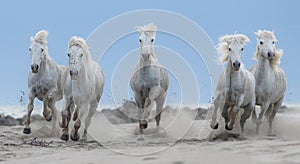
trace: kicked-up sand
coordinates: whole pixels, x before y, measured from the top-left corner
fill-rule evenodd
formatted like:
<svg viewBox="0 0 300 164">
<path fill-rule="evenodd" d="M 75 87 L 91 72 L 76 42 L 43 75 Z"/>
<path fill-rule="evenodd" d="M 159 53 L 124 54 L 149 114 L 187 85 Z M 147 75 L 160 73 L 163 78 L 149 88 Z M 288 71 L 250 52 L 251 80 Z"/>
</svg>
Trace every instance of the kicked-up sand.
<svg viewBox="0 0 300 164">
<path fill-rule="evenodd" d="M 224 131 L 224 125 L 220 123 L 219 129 L 212 131 L 209 126 L 209 119 L 193 121 L 191 114 L 176 112 L 178 113 L 171 115 L 163 115 L 162 118 L 161 128 L 155 128 L 155 122 L 149 122 L 149 128 L 144 131 L 144 140 L 136 140 L 141 137 L 138 134 L 138 123 L 113 125 L 101 113 L 97 113 L 94 117 L 90 127 L 88 140 L 75 142 L 70 140 L 66 142 L 59 139 L 52 130 L 49 122 L 42 121 L 32 124 L 32 134 L 28 135 L 22 134 L 23 127 L 19 126 L 0 126 L 0 159 L 1 163 L 70 163 L 105 163 L 140 164 L 157 163 L 177 164 L 200 163 L 241 163 L 245 164 L 250 163 L 300 163 L 300 110 L 294 109 L 288 109 L 283 113 L 278 113 L 275 118 L 274 123 L 274 136 L 267 136 L 267 125 L 265 121 L 258 136 L 253 125 L 251 119 L 247 120 L 244 134 L 241 134 L 238 124 L 232 132 Z M 55 131 L 59 133 L 59 127 Z"/>
</svg>

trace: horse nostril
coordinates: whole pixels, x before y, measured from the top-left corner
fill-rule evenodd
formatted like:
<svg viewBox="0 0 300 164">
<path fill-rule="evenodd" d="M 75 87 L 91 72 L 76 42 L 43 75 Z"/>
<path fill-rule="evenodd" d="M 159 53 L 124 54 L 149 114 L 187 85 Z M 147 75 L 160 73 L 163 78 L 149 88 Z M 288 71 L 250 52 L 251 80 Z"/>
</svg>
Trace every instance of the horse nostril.
<svg viewBox="0 0 300 164">
<path fill-rule="evenodd" d="M 239 68 L 241 64 L 241 63 L 236 61 L 236 62 L 233 63 L 233 67 L 235 68 Z"/>
<path fill-rule="evenodd" d="M 276 55 L 272 52 L 268 52 L 267 56 L 268 54 L 268 57 L 274 57 Z"/>
<path fill-rule="evenodd" d="M 33 64 L 32 66 L 31 64 L 31 69 L 34 70 L 38 70 L 39 66 L 37 64 Z"/>
</svg>

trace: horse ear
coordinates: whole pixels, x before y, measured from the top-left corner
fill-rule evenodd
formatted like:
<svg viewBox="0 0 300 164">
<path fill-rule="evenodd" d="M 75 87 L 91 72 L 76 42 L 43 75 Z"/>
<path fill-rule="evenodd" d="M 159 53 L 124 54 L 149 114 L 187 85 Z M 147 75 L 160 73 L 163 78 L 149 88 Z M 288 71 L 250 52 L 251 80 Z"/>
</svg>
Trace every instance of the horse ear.
<svg viewBox="0 0 300 164">
<path fill-rule="evenodd" d="M 143 30 L 142 27 L 138 26 L 136 26 L 135 28 L 140 34 Z"/>
<path fill-rule="evenodd" d="M 31 43 L 35 40 L 34 39 L 33 37 L 30 37 L 30 41 Z"/>
<path fill-rule="evenodd" d="M 231 39 L 232 38 L 228 35 L 224 35 L 226 36 L 223 36 L 219 38 L 219 42 L 225 42 L 229 44 L 229 43 Z"/>
<path fill-rule="evenodd" d="M 245 35 L 241 35 L 241 40 L 242 44 L 249 42 L 250 42 L 250 39 Z"/>
<path fill-rule="evenodd" d="M 258 31 L 253 33 L 256 37 L 257 38 L 259 38 L 261 34 L 261 32 L 263 31 L 259 30 Z"/>
</svg>

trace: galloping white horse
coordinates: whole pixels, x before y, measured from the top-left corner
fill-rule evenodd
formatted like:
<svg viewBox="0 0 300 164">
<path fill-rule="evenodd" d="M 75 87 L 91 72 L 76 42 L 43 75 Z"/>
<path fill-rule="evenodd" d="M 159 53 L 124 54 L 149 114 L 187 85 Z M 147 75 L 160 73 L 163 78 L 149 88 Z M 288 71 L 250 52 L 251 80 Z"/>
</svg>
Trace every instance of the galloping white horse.
<svg viewBox="0 0 300 164">
<path fill-rule="evenodd" d="M 235 123 L 236 115 L 239 112 L 240 108 L 244 108 L 244 112 L 241 117 L 240 122 L 241 127 L 243 132 L 245 122 L 250 116 L 255 106 L 255 79 L 253 75 L 247 70 L 241 60 L 242 56 L 243 47 L 245 43 L 249 41 L 248 37 L 242 34 L 236 34 L 234 35 L 228 35 L 224 36 L 219 39 L 218 51 L 221 55 L 219 59 L 222 62 L 228 62 L 226 69 L 222 73 L 218 81 L 215 96 L 214 105 L 212 105 L 213 111 L 212 120 L 210 126 L 214 129 L 218 128 L 217 116 L 217 112 L 219 108 L 223 108 L 222 115 L 224 118 L 226 123 L 225 128 L 228 130 L 232 130 Z"/>
<path fill-rule="evenodd" d="M 48 51 L 47 42 L 48 32 L 44 30 L 40 30 L 35 36 L 30 38 L 31 44 L 29 49 L 31 58 L 31 70 L 28 77 L 28 95 L 29 99 L 27 116 L 24 123 L 25 127 L 22 133 L 28 134 L 32 133 L 29 125 L 30 123 L 30 117 L 33 110 L 34 105 L 33 105 L 35 97 L 44 102 L 43 103 L 43 114 L 46 120 L 49 121 L 53 118 L 53 126 L 55 126 L 56 116 L 56 109 L 55 104 L 57 101 L 62 99 L 63 90 L 61 84 L 61 78 L 65 67 L 57 65 L 53 59 L 48 55 Z"/>
<path fill-rule="evenodd" d="M 256 87 L 255 91 L 256 97 L 256 105 L 261 106 L 261 111 L 257 119 L 255 109 L 252 115 L 253 122 L 256 122 L 256 128 L 257 134 L 259 131 L 259 127 L 261 124 L 263 115 L 265 114 L 268 120 L 269 125 L 269 129 L 268 133 L 272 135 L 272 123 L 275 116 L 279 108 L 281 107 L 285 93 L 286 87 L 286 79 L 284 71 L 279 67 L 280 61 L 281 56 L 282 58 L 283 50 L 276 50 L 275 42 L 277 41 L 275 36 L 273 32 L 264 30 L 260 30 L 254 34 L 257 38 L 258 42 L 254 58 L 258 61 L 257 65 L 251 68 L 251 71 L 254 75 L 256 79 Z"/>
<path fill-rule="evenodd" d="M 146 129 L 148 126 L 148 119 L 153 106 L 156 101 L 156 113 L 155 117 L 157 128 L 159 126 L 162 110 L 164 104 L 169 83 L 169 78 L 167 72 L 163 66 L 159 63 L 154 51 L 154 42 L 156 34 L 156 26 L 152 23 L 151 23 L 142 27 L 137 27 L 137 31 L 139 32 L 140 52 L 140 57 L 139 61 L 135 67 L 132 76 L 130 80 L 130 86 L 134 93 L 136 103 L 139 109 L 139 122 L 140 134 L 143 135 L 143 129 Z"/>
<path fill-rule="evenodd" d="M 79 140 L 80 136 L 79 137 L 78 131 L 81 125 L 81 121 L 84 113 L 88 112 L 84 125 L 84 131 L 82 137 L 83 140 L 86 140 L 87 136 L 87 130 L 91 122 L 92 117 L 96 111 L 98 104 L 103 92 L 104 80 L 104 76 L 101 68 L 99 64 L 92 60 L 87 44 L 83 38 L 73 36 L 70 40 L 68 47 L 69 66 L 63 77 L 64 93 L 65 106 L 62 112 L 62 120 L 60 124 L 63 134 L 61 135 L 61 139 L 67 141 L 69 138 L 68 128 L 69 122 L 71 118 L 71 113 L 75 107 L 73 115 L 73 121 L 75 121 L 74 127 L 71 133 L 71 139 L 75 141 Z"/>
</svg>

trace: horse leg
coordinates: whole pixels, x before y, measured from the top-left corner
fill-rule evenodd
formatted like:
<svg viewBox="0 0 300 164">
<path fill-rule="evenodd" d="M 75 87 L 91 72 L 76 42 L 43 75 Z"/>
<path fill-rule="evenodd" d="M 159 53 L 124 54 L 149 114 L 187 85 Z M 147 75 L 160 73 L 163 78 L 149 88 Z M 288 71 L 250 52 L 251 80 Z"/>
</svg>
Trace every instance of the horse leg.
<svg viewBox="0 0 300 164">
<path fill-rule="evenodd" d="M 236 103 L 231 109 L 229 113 L 230 120 L 229 121 L 226 125 L 225 128 L 228 130 L 232 130 L 235 123 L 236 116 L 240 109 L 240 107 L 244 100 L 244 96 L 243 94 L 239 96 Z"/>
<path fill-rule="evenodd" d="M 75 107 L 75 112 L 78 112 L 78 117 L 74 124 L 74 127 L 71 133 L 71 139 L 74 141 L 78 141 L 80 137 L 78 133 L 78 131 L 81 125 L 81 120 L 83 116 L 83 112 L 84 110 L 88 110 L 89 105 L 88 104 L 85 104 L 81 105 L 77 105 L 76 109 Z"/>
<path fill-rule="evenodd" d="M 256 123 L 257 121 L 257 117 L 255 107 L 254 105 L 254 110 L 253 108 L 251 119 L 253 123 Z"/>
<path fill-rule="evenodd" d="M 143 129 L 146 129 L 147 128 L 147 124 L 144 124 L 144 122 L 142 122 L 143 118 L 143 114 L 144 110 L 143 107 L 145 103 L 145 99 L 142 98 L 142 92 L 140 96 L 137 96 L 137 94 L 134 95 L 136 95 L 135 98 L 136 104 L 138 108 L 138 112 L 139 128 L 140 128 L 139 133 L 141 134 L 143 133 Z"/>
<path fill-rule="evenodd" d="M 262 119 L 265 112 L 269 107 L 270 106 L 270 102 L 265 102 L 261 107 L 261 111 L 260 111 L 258 119 L 256 121 L 256 131 L 257 135 L 259 132 L 259 128 L 262 123 Z"/>
<path fill-rule="evenodd" d="M 212 119 L 210 123 L 210 127 L 213 129 L 218 129 L 218 125 L 219 125 L 217 121 L 217 115 L 219 108 L 223 106 L 224 104 L 220 98 L 220 96 L 218 96 L 214 101 L 213 105 L 210 108 L 210 110 L 213 110 L 212 117 Z"/>
<path fill-rule="evenodd" d="M 25 134 L 29 134 L 31 133 L 31 129 L 29 123 L 30 125 L 30 120 L 31 114 L 33 110 L 34 106 L 33 104 L 34 102 L 35 96 L 32 96 L 32 94 L 29 94 L 29 102 L 27 108 L 27 114 L 26 118 L 24 122 L 25 128 L 24 126 L 23 133 Z"/>
<path fill-rule="evenodd" d="M 69 137 L 69 127 L 68 127 L 71 117 L 70 109 L 73 107 L 74 107 L 74 103 L 72 101 L 68 100 L 67 99 L 65 107 L 61 112 L 61 118 L 62 116 L 61 120 L 60 124 L 59 124 L 62 129 L 62 134 L 60 138 L 65 141 L 68 141 Z"/>
<path fill-rule="evenodd" d="M 155 118 L 157 127 L 159 127 L 160 123 L 161 115 L 162 111 L 166 96 L 165 92 L 163 95 L 159 96 L 156 100 L 156 113 Z"/>
<path fill-rule="evenodd" d="M 229 119 L 228 110 L 230 106 L 226 104 L 225 104 L 222 111 L 221 116 L 224 118 L 225 122 L 225 126 L 230 120 Z"/>
<path fill-rule="evenodd" d="M 98 102 L 96 99 L 95 101 L 91 103 L 89 109 L 88 114 L 85 120 L 85 126 L 84 131 L 82 136 L 82 140 L 87 140 L 87 129 L 89 128 L 91 121 L 92 118 L 95 113 L 98 106 Z"/>
<path fill-rule="evenodd" d="M 48 107 L 49 103 L 47 102 L 50 100 L 45 100 L 43 103 L 43 115 L 46 121 L 51 121 L 52 117 L 52 115 L 51 111 Z"/>
<path fill-rule="evenodd" d="M 147 125 L 148 123 L 148 119 L 151 113 L 153 105 L 154 105 L 154 100 L 159 97 L 159 96 L 161 92 L 161 87 L 157 86 L 155 86 L 150 89 L 148 97 L 145 100 L 145 102 L 143 108 L 144 109 L 141 122 L 143 123 L 141 124 Z M 145 129 L 147 128 L 146 126 Z"/>
<path fill-rule="evenodd" d="M 57 110 L 55 104 L 56 102 L 54 100 L 50 100 L 49 102 L 48 100 L 48 105 L 51 110 L 52 116 L 53 121 L 52 128 L 54 131 L 54 135 L 58 134 L 57 130 L 56 132 L 57 128 Z"/>
<path fill-rule="evenodd" d="M 272 112 L 269 116 L 268 118 L 269 128 L 268 134 L 271 135 L 272 135 L 272 125 L 274 118 L 276 114 L 280 108 L 282 104 L 283 100 L 284 97 L 282 97 L 274 104 Z"/>
<path fill-rule="evenodd" d="M 244 125 L 246 121 L 251 115 L 251 112 L 252 114 L 254 107 L 255 109 L 255 104 L 256 103 L 252 102 L 250 103 L 246 106 L 244 108 L 244 112 L 242 116 L 241 115 L 240 124 L 242 132 L 243 134 L 244 130 Z"/>
<path fill-rule="evenodd" d="M 230 118 L 228 123 L 226 124 L 225 125 L 225 129 L 228 130 L 232 130 L 235 123 L 236 116 L 240 108 L 240 107 L 235 105 L 235 106 L 232 107 L 229 112 L 229 116 Z"/>
</svg>

